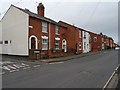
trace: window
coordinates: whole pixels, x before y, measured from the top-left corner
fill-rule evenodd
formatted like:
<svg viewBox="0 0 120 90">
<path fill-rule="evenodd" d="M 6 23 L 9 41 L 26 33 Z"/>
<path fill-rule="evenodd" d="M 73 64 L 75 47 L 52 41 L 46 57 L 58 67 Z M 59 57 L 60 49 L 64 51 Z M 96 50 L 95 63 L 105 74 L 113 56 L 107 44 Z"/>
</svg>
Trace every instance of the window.
<svg viewBox="0 0 120 90">
<path fill-rule="evenodd" d="M 87 47 L 88 49 L 88 45 L 87 43 Z"/>
<path fill-rule="evenodd" d="M 90 35 L 89 38 L 89 43 L 93 42 L 92 41 Z"/>
<path fill-rule="evenodd" d="M 86 42 L 84 42 L 84 49 L 86 49 Z"/>
<path fill-rule="evenodd" d="M 84 32 L 84 38 L 86 38 L 86 32 Z"/>
<path fill-rule="evenodd" d="M 48 33 L 47 32 L 47 23 L 46 22 L 42 22 L 42 32 Z"/>
<path fill-rule="evenodd" d="M 97 37 L 94 37 L 94 42 L 97 42 Z"/>
<path fill-rule="evenodd" d="M 8 41 L 4 41 L 5 44 L 8 44 Z"/>
<path fill-rule="evenodd" d="M 59 32 L 59 27 L 57 25 L 55 28 L 55 34 L 57 34 L 58 36 Z"/>
<path fill-rule="evenodd" d="M 107 46 L 109 46 L 109 40 L 107 38 Z"/>
<path fill-rule="evenodd" d="M 83 37 L 81 35 L 81 31 L 79 31 L 79 38 Z"/>
<path fill-rule="evenodd" d="M 102 42 L 104 42 L 104 38 L 102 38 Z"/>
<path fill-rule="evenodd" d="M 3 44 L 3 41 L 0 41 L 0 44 Z"/>
<path fill-rule="evenodd" d="M 55 40 L 55 48 L 58 49 L 59 49 L 59 40 Z"/>
<path fill-rule="evenodd" d="M 80 48 L 82 45 L 81 41 L 79 44 Z"/>
<path fill-rule="evenodd" d="M 10 45 L 12 43 L 11 39 L 10 41 Z"/>
<path fill-rule="evenodd" d="M 79 42 L 79 50 L 81 50 L 82 46 L 82 44 L 83 43 Z"/>
<path fill-rule="evenodd" d="M 48 39 L 44 39 L 43 37 L 42 42 L 42 50 L 47 50 L 48 48 Z"/>
</svg>

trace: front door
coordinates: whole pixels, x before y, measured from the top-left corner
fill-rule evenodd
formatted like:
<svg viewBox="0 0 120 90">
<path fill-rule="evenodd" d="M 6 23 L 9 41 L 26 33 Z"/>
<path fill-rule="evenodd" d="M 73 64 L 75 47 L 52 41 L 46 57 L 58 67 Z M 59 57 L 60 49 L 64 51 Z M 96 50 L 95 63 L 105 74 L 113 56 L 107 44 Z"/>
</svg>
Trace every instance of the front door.
<svg viewBox="0 0 120 90">
<path fill-rule="evenodd" d="M 64 52 L 67 52 L 67 48 L 66 41 L 65 38 L 62 42 L 62 48 Z"/>
<path fill-rule="evenodd" d="M 36 42 L 34 37 L 32 37 L 31 40 L 31 49 L 36 49 Z"/>
</svg>

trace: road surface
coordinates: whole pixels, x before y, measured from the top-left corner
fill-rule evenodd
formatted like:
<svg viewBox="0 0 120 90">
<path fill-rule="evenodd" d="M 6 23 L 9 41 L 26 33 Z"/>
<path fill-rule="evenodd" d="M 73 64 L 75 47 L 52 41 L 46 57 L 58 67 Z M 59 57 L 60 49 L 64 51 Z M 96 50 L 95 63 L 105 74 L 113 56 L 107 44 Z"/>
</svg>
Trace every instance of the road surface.
<svg viewBox="0 0 120 90">
<path fill-rule="evenodd" d="M 118 51 L 112 50 L 114 51 L 106 51 L 99 54 L 88 56 L 70 60 L 69 61 L 54 63 L 45 64 L 41 64 L 35 67 L 31 67 L 21 70 L 17 69 L 19 70 L 15 72 L 10 72 L 2 75 L 3 79 L 2 77 L 3 85 L 2 83 L 3 88 L 103 88 L 103 87 L 117 66 L 118 64 Z"/>
</svg>

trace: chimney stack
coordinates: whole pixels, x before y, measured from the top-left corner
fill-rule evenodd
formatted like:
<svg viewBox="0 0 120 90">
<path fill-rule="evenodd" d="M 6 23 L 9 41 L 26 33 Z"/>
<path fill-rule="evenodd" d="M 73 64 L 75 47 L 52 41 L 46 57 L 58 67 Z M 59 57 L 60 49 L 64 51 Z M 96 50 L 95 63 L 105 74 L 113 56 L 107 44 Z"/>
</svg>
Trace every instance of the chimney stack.
<svg viewBox="0 0 120 90">
<path fill-rule="evenodd" d="M 38 3 L 40 4 L 37 6 L 37 12 L 40 16 L 44 17 L 44 11 L 45 7 L 44 6 L 42 3 Z"/>
</svg>

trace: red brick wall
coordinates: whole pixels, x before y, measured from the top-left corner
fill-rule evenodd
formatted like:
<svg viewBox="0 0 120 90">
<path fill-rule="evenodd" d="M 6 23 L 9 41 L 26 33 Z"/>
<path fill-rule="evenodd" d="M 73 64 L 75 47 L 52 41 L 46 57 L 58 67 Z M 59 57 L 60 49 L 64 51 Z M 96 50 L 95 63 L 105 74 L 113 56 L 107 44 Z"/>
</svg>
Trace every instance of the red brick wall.
<svg viewBox="0 0 120 90">
<path fill-rule="evenodd" d="M 47 36 L 48 38 L 48 50 L 42 50 L 40 54 L 41 54 L 41 57 L 54 57 L 63 56 L 63 53 L 61 49 L 62 49 L 62 41 L 63 39 L 62 34 L 65 33 L 66 33 L 66 28 L 65 28 L 61 26 L 59 28 L 59 35 L 56 35 L 55 32 L 55 26 L 57 25 L 50 23 L 50 27 L 48 22 L 47 25 L 47 33 L 43 33 L 42 30 L 42 21 L 38 19 L 31 17 L 29 19 L 29 26 L 33 26 L 33 28 L 29 28 L 29 35 L 28 40 L 31 35 L 35 35 L 37 38 L 39 42 L 38 48 L 41 49 L 42 47 L 42 40 L 41 36 Z M 52 48 L 55 48 L 55 37 L 61 38 L 60 39 L 60 43 L 59 47 L 60 45 L 60 50 L 56 51 L 55 53 L 51 51 Z M 31 58 L 35 58 L 36 56 L 33 52 L 33 50 L 29 50 L 29 57 Z M 50 41 L 50 51 L 49 48 L 49 40 Z M 50 29 L 50 35 L 49 32 L 49 27 Z M 66 39 L 67 41 L 69 40 L 67 39 Z"/>
<path fill-rule="evenodd" d="M 67 42 L 67 49 L 68 53 L 74 52 L 74 50 L 76 46 L 75 39 L 75 28 L 73 26 L 67 25 L 67 28 L 65 36 L 66 36 Z"/>
<path fill-rule="evenodd" d="M 48 33 L 43 33 L 42 32 L 42 21 L 38 19 L 31 17 L 29 17 L 29 26 L 33 26 L 33 28 L 29 28 L 29 36 L 28 40 L 32 34 L 33 35 L 37 37 L 38 41 L 39 41 L 38 48 L 41 49 L 42 45 L 42 40 L 41 36 L 44 35 L 48 36 Z M 29 55 L 30 59 L 32 59 L 36 58 L 36 56 L 33 52 L 33 50 L 29 50 Z M 43 51 L 45 52 L 46 55 L 47 53 L 47 51 Z M 46 31 L 48 32 L 48 30 Z M 42 51 L 41 53 L 43 53 Z"/>
<path fill-rule="evenodd" d="M 109 46 L 112 48 L 113 48 L 113 45 L 114 42 L 112 38 L 109 38 Z M 112 47 L 111 47 L 111 46 L 112 46 Z"/>
<path fill-rule="evenodd" d="M 75 46 L 76 48 L 75 37 L 75 28 L 71 26 L 68 26 L 67 33 L 66 31 L 67 36 L 66 34 L 67 41 L 68 45 L 67 43 L 68 52 L 74 52 Z"/>
<path fill-rule="evenodd" d="M 82 53 L 82 47 L 83 47 L 81 44 L 81 49 L 80 51 L 79 43 L 82 42 L 82 29 L 79 29 L 72 25 L 65 23 L 61 21 L 58 23 L 61 23 L 65 25 L 65 27 L 61 26 L 59 26 L 59 35 L 56 35 L 55 32 L 55 27 L 56 25 L 51 23 L 47 23 L 47 33 L 42 33 L 42 21 L 38 19 L 31 17 L 29 19 L 29 26 L 33 26 L 33 28 L 29 28 L 29 35 L 28 40 L 31 35 L 35 35 L 37 38 L 39 42 L 38 48 L 41 49 L 42 47 L 42 40 L 41 36 L 47 36 L 49 38 L 48 41 L 48 49 L 49 47 L 50 46 L 50 49 L 46 50 L 42 50 L 41 53 L 41 57 L 47 56 L 52 57 L 56 57 L 63 56 L 64 53 L 62 51 L 62 40 L 65 39 L 66 39 L 67 43 L 67 53 L 75 53 L 77 52 L 78 54 Z M 100 51 L 102 48 L 102 35 L 97 34 L 90 32 L 88 33 L 90 33 L 91 41 L 91 51 Z M 60 38 L 60 42 L 59 47 L 60 45 L 60 50 L 55 51 L 57 52 L 53 52 L 50 50 L 55 48 L 55 38 Z M 110 42 L 114 43 L 114 41 L 106 38 L 104 38 L 105 46 L 106 47 L 108 43 L 110 46 Z M 29 57 L 31 58 L 35 58 L 36 56 L 33 52 L 33 50 L 29 50 Z M 95 43 L 94 41 L 94 37 L 97 37 L 97 41 Z M 79 31 L 81 31 L 81 38 L 79 38 Z M 50 31 L 49 33 L 49 29 L 50 27 Z M 50 42 L 50 45 L 49 44 Z"/>
<path fill-rule="evenodd" d="M 96 51 L 100 51 L 102 48 L 102 39 L 101 35 L 100 35 L 90 32 L 91 40 L 91 51 L 95 52 Z M 95 41 L 94 43 L 94 37 L 98 38 L 97 39 L 96 43 Z"/>
<path fill-rule="evenodd" d="M 66 31 L 65 34 L 65 36 L 67 40 L 67 49 L 68 53 L 76 53 L 74 52 L 78 51 L 79 54 L 80 52 L 81 54 L 82 50 L 78 50 L 80 48 L 77 48 L 78 44 L 78 42 L 81 42 L 82 40 L 82 38 L 79 38 L 79 29 L 78 29 L 74 26 L 61 21 L 59 23 L 64 25 L 68 28 L 64 31 Z M 82 32 L 81 33 L 82 35 Z"/>
<path fill-rule="evenodd" d="M 113 48 L 114 46 L 114 40 L 111 38 L 104 37 L 105 47 L 109 46 L 110 47 Z M 112 43 L 112 47 L 111 46 Z"/>
<path fill-rule="evenodd" d="M 51 45 L 50 44 L 51 48 L 51 49 L 55 49 L 55 38 L 60 38 L 59 45 L 59 49 L 61 50 L 55 50 L 55 52 L 52 52 L 50 49 L 49 53 L 49 57 L 56 57 L 63 56 L 64 53 L 62 51 L 62 40 L 67 38 L 63 38 L 62 34 L 66 32 L 66 28 L 59 26 L 59 34 L 57 36 L 55 33 L 55 27 L 57 27 L 53 24 L 51 24 L 51 29 L 50 33 L 51 33 L 50 37 L 50 41 Z"/>
</svg>

